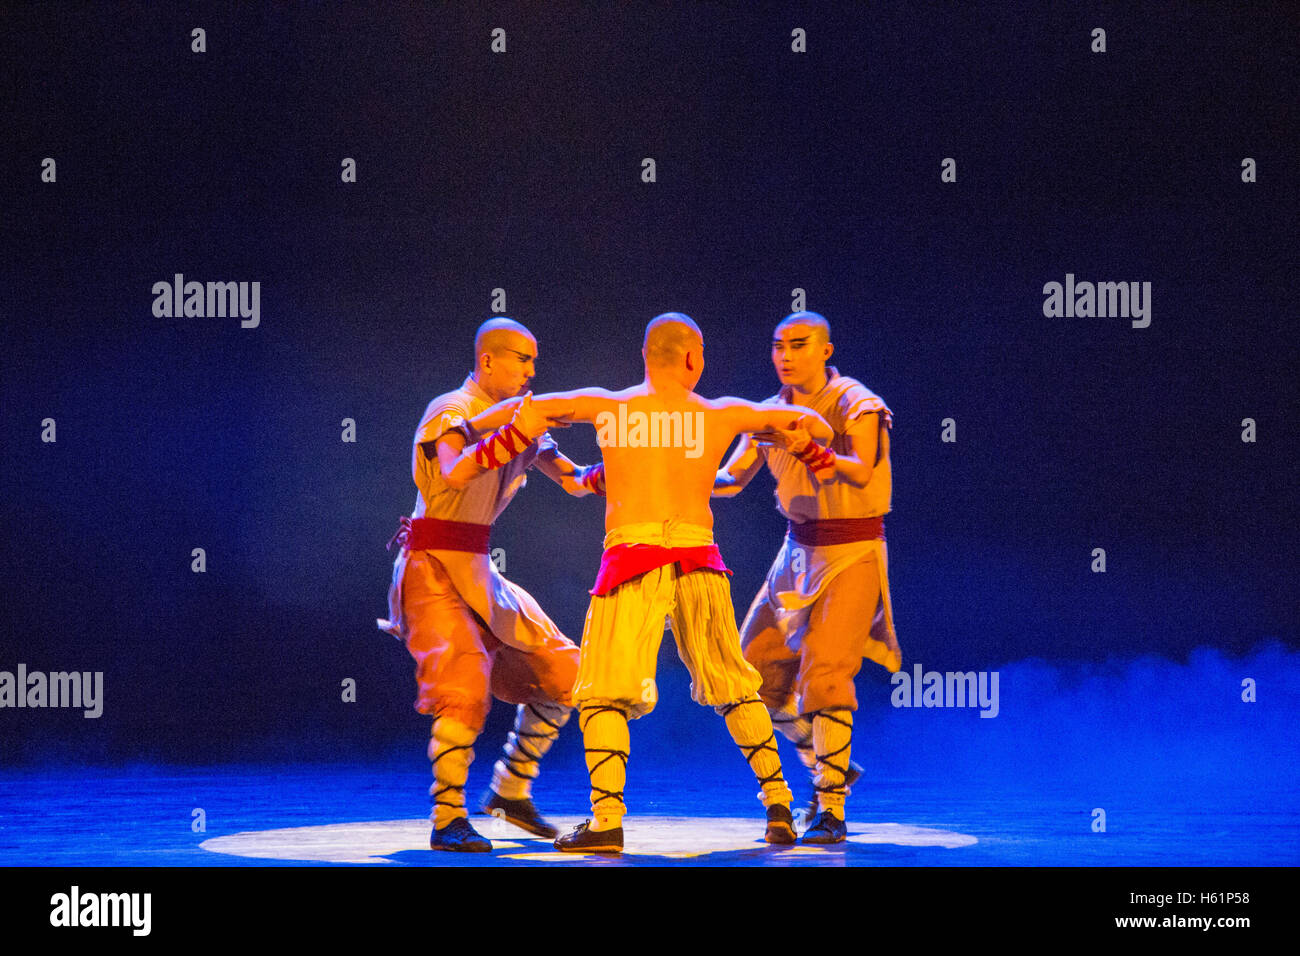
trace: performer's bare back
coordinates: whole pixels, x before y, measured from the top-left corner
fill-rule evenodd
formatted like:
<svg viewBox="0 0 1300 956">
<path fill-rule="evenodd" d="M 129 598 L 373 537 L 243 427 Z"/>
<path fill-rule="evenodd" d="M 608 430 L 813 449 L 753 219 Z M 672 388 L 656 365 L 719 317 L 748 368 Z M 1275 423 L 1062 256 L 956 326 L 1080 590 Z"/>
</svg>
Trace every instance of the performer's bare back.
<svg viewBox="0 0 1300 956">
<path fill-rule="evenodd" d="M 605 469 L 607 531 L 620 525 L 677 519 L 711 529 L 713 525 L 710 498 L 717 467 L 736 435 L 743 431 L 743 407 L 724 399 L 713 401 L 680 389 L 676 395 L 644 383 L 603 398 L 592 397 L 593 420 L 598 426 L 598 438 L 609 437 L 614 440 L 600 442 Z M 642 424 L 646 433 L 640 437 L 633 429 Z M 648 444 L 651 438 L 658 438 L 658 447 Z M 620 433 L 621 423 L 631 423 Z"/>
</svg>

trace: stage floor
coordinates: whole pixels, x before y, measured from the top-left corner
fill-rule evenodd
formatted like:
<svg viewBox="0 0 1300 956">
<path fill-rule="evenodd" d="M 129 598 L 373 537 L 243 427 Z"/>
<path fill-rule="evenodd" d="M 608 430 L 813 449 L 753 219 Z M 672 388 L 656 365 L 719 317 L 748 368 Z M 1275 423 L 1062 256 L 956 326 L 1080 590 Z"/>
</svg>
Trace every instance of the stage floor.
<svg viewBox="0 0 1300 956">
<path fill-rule="evenodd" d="M 880 776 L 866 787 L 861 782 L 849 799 L 849 842 L 836 847 L 772 848 L 762 842 L 763 814 L 751 779 L 729 763 L 639 767 L 629 778 L 625 852 L 620 858 L 555 853 L 547 842 L 487 816 L 473 819 L 494 844 L 493 854 L 434 853 L 427 848 L 427 770 L 414 760 L 394 763 L 203 768 L 138 767 L 112 770 L 0 771 L 0 865 L 83 866 L 226 866 L 331 865 L 504 866 L 571 865 L 842 866 L 1132 866 L 1295 865 L 1300 862 L 1300 809 L 1293 794 L 1187 780 L 1178 786 L 1124 786 L 1122 782 L 980 779 L 937 771 L 929 778 Z M 536 791 L 538 806 L 563 830 L 583 820 L 587 781 L 580 763 L 548 766 Z M 471 773 L 471 799 L 486 785 L 491 762 L 483 760 Z M 1095 807 L 1106 809 L 1107 830 L 1093 832 Z M 807 795 L 807 782 L 800 778 L 794 785 L 798 805 Z"/>
</svg>

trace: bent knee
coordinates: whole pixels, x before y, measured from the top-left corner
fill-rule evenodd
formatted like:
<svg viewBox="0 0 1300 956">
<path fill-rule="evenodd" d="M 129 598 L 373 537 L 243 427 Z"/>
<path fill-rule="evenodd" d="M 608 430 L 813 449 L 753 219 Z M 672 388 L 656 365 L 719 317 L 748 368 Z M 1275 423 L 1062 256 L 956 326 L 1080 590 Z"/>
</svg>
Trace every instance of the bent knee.
<svg viewBox="0 0 1300 956">
<path fill-rule="evenodd" d="M 815 674 L 802 681 L 797 690 L 798 700 L 798 709 L 801 715 L 807 715 L 817 711 L 831 709 L 857 710 L 856 688 L 852 676 L 841 674 Z"/>
<path fill-rule="evenodd" d="M 459 694 L 435 694 L 432 704 L 432 712 L 435 719 L 445 718 L 457 721 L 472 730 L 476 736 L 482 732 L 489 712 L 490 700 L 486 698 L 478 699 Z"/>
</svg>

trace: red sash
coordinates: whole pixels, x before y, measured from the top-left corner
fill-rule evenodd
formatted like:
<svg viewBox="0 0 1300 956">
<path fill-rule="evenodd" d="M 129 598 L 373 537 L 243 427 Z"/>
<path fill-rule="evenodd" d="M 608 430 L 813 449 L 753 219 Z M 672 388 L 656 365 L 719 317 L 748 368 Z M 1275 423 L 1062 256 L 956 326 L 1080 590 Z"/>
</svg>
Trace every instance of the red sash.
<svg viewBox="0 0 1300 956">
<path fill-rule="evenodd" d="M 409 550 L 445 550 L 488 554 L 491 526 L 431 518 L 417 518 L 401 517 L 399 530 L 390 541 L 388 547 L 390 552 L 395 544 L 401 545 Z"/>
<path fill-rule="evenodd" d="M 621 544 L 610 548 L 604 552 L 594 587 L 588 592 L 595 596 L 601 596 L 623 583 L 649 571 L 674 563 L 680 563 L 682 573 L 688 573 L 703 568 L 731 574 L 730 570 L 724 564 L 717 545 L 671 548 L 646 544 Z"/>
<path fill-rule="evenodd" d="M 799 523 L 791 521 L 788 524 L 789 533 L 795 543 L 808 547 L 829 546 L 868 540 L 885 540 L 883 516 L 867 518 L 837 519 L 816 520 Z"/>
</svg>

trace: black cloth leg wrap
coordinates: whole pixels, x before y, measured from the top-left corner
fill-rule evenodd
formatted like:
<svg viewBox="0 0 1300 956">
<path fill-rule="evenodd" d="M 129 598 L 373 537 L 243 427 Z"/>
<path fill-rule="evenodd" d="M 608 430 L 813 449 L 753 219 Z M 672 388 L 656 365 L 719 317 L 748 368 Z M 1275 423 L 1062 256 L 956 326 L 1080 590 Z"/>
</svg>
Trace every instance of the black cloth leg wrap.
<svg viewBox="0 0 1300 956">
<path fill-rule="evenodd" d="M 753 767 L 753 761 L 759 752 L 769 750 L 779 758 L 779 752 L 776 743 L 774 733 L 770 733 L 767 739 L 752 747 L 737 743 L 749 764 Z M 718 706 L 717 711 L 724 719 L 739 707 L 750 704 L 756 704 L 763 707 L 766 713 L 766 708 L 758 698 L 751 698 L 734 703 Z M 756 778 L 761 786 L 774 782 L 783 780 L 782 772 L 778 761 L 778 767 L 772 774 L 765 776 L 759 776 L 755 770 Z"/>
<path fill-rule="evenodd" d="M 585 754 L 606 754 L 589 768 L 589 776 L 593 776 L 596 771 L 609 760 L 617 758 L 622 760 L 625 774 L 630 754 L 626 751 L 604 748 L 589 748 L 584 745 Z M 594 715 L 607 711 L 617 713 L 626 720 L 626 711 L 622 708 L 610 705 L 595 705 L 581 708 L 579 712 L 580 728 L 585 734 L 587 724 Z M 609 799 L 617 802 L 625 807 L 624 791 L 611 791 L 598 787 L 592 781 L 590 790 L 601 795 L 593 804 Z"/>
<path fill-rule="evenodd" d="M 438 799 L 449 791 L 464 791 L 464 786 L 445 785 L 435 790 L 432 796 L 432 802 L 434 806 L 441 805 L 460 809 L 464 804 L 463 800 L 459 803 Z M 434 755 L 433 762 L 436 768 L 437 762 L 449 753 L 459 750 L 472 750 L 472 745 L 450 746 Z"/>
</svg>

